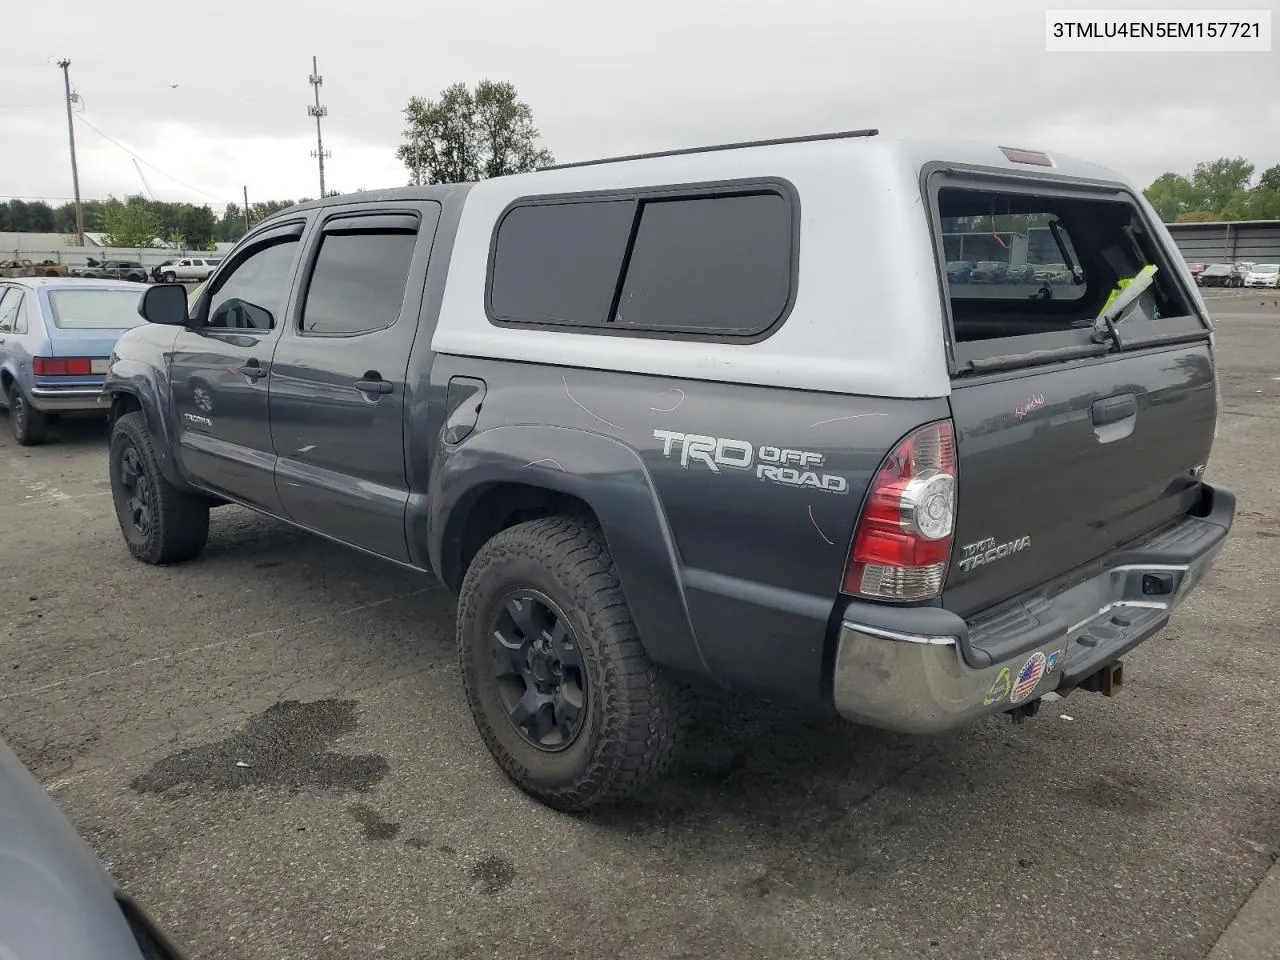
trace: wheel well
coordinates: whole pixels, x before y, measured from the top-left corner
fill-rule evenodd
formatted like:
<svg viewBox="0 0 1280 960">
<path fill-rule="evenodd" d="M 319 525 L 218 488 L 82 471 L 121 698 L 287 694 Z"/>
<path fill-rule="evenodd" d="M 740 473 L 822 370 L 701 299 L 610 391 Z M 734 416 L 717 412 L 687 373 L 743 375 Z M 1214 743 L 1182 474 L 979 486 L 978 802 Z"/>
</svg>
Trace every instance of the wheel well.
<svg viewBox="0 0 1280 960">
<path fill-rule="evenodd" d="M 499 483 L 484 489 L 468 510 L 462 531 L 456 565 L 445 573 L 447 585 L 455 592 L 459 589 L 472 560 L 487 541 L 505 529 L 540 517 L 560 515 L 573 516 L 598 522 L 595 513 L 586 502 L 577 497 L 537 486 L 514 483 Z"/>
<path fill-rule="evenodd" d="M 0 372 L 0 390 L 6 398 L 10 385 L 14 382 L 14 376 L 6 369 Z"/>
<path fill-rule="evenodd" d="M 141 404 L 137 397 L 129 393 L 117 392 L 112 395 L 109 422 L 112 427 L 119 418 L 129 413 L 142 410 Z"/>
</svg>

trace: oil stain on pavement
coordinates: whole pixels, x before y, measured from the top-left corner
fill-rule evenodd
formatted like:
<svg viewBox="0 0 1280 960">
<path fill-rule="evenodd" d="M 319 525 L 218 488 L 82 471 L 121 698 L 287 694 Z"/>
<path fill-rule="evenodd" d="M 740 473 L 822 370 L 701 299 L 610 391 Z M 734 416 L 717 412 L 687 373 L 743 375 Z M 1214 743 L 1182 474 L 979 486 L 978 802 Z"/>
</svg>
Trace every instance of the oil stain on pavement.
<svg viewBox="0 0 1280 960">
<path fill-rule="evenodd" d="M 484 894 L 493 895 L 501 892 L 511 885 L 516 875 L 514 864 L 509 859 L 499 856 L 488 856 L 476 863 L 471 870 L 471 880 L 475 888 Z"/>
<path fill-rule="evenodd" d="M 347 810 L 362 827 L 365 838 L 371 841 L 383 841 L 392 839 L 397 835 L 401 824 L 385 820 L 379 812 L 364 804 L 354 804 Z"/>
<path fill-rule="evenodd" d="M 272 786 L 360 791 L 367 790 L 386 776 L 389 764 L 377 754 L 349 755 L 334 753 L 327 748 L 332 741 L 357 729 L 356 700 L 325 699 L 308 703 L 284 701 L 249 719 L 241 729 L 224 740 L 185 750 L 160 760 L 149 771 L 133 780 L 130 786 L 139 793 L 160 793 L 183 784 L 210 786 L 215 789 L 233 789 L 251 786 Z"/>
</svg>

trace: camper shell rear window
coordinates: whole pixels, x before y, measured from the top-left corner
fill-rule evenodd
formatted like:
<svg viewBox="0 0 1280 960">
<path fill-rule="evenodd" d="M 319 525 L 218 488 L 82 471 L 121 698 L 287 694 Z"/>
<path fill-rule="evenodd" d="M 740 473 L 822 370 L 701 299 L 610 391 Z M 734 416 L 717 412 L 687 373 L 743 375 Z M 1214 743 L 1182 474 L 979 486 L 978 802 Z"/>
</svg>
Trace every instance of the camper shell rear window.
<svg viewBox="0 0 1280 960">
<path fill-rule="evenodd" d="M 928 178 L 954 373 L 972 373 L 994 363 L 1008 367 L 1052 361 L 1054 354 L 1104 352 L 1094 337 L 1093 323 L 1119 285 L 1152 264 L 1157 268 L 1153 285 L 1121 318 L 1119 328 L 1132 338 L 1183 331 L 1190 335 L 1206 329 L 1180 280 L 1181 272 L 1169 260 L 1134 198 L 1120 188 L 977 175 L 949 170 Z"/>
</svg>

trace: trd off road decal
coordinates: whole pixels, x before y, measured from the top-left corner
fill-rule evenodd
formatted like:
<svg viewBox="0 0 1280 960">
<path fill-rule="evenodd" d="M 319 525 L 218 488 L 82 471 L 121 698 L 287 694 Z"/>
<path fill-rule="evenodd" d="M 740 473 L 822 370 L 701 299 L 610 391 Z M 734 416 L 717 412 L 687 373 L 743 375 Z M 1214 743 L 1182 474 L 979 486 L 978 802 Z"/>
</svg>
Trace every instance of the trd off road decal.
<svg viewBox="0 0 1280 960">
<path fill-rule="evenodd" d="M 752 471 L 756 478 L 798 488 L 811 488 L 839 494 L 848 493 L 848 482 L 842 475 L 823 473 L 824 456 L 819 453 L 767 445 L 756 447 L 748 441 L 699 435 L 691 435 L 665 430 L 653 430 L 653 436 L 662 442 L 663 457 L 678 457 L 681 466 L 687 468 L 696 463 L 718 474 L 724 469 L 739 471 Z"/>
</svg>

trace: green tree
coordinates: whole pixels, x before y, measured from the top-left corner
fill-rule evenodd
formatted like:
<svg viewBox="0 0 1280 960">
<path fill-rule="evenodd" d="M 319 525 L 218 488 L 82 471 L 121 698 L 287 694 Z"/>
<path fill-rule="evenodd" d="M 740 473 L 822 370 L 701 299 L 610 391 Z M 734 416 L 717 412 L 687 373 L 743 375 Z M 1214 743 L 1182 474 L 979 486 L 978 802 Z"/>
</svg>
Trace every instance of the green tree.
<svg viewBox="0 0 1280 960">
<path fill-rule="evenodd" d="M 22 200 L 14 199 L 8 202 L 8 221 L 7 230 L 15 232 L 31 232 L 31 222 L 28 204 Z"/>
<path fill-rule="evenodd" d="M 218 242 L 233 242 L 240 239 L 245 234 L 244 215 L 243 211 L 236 203 L 228 203 L 218 221 L 215 237 Z"/>
<path fill-rule="evenodd" d="M 1146 197 L 1164 222 L 1175 222 L 1180 215 L 1198 208 L 1202 199 L 1188 178 L 1177 173 L 1167 172 L 1155 179 L 1145 192 Z"/>
<path fill-rule="evenodd" d="M 82 203 L 82 211 L 84 230 L 91 232 L 101 232 L 106 230 L 106 205 L 103 201 L 89 200 Z M 74 208 L 72 214 L 72 230 L 74 230 Z"/>
<path fill-rule="evenodd" d="M 152 207 L 144 198 L 130 196 L 124 203 L 114 198 L 106 202 L 104 213 L 106 238 L 108 245 L 122 247 L 151 247 L 160 232 L 160 225 Z"/>
<path fill-rule="evenodd" d="M 271 200 L 251 204 L 251 221 L 255 224 L 280 211 L 294 205 L 295 201 L 285 200 Z"/>
<path fill-rule="evenodd" d="M 54 231 L 65 234 L 74 234 L 76 229 L 75 207 L 73 202 L 65 202 L 54 209 Z"/>
<path fill-rule="evenodd" d="M 1257 220 L 1280 219 L 1280 190 L 1259 184 L 1250 190 L 1240 190 L 1222 210 L 1223 219 L 1232 220 Z"/>
<path fill-rule="evenodd" d="M 1218 159 L 1197 164 L 1191 176 L 1191 184 L 1203 197 L 1202 209 L 1219 214 L 1239 191 L 1247 188 L 1255 168 L 1253 164 L 1242 157 Z"/>
<path fill-rule="evenodd" d="M 178 230 L 184 239 L 186 248 L 197 250 L 205 250 L 211 248 L 218 220 L 208 206 L 184 205 L 178 216 Z"/>
<path fill-rule="evenodd" d="M 1260 175 L 1257 188 L 1262 188 L 1274 190 L 1280 190 L 1280 164 L 1276 164 L 1266 170 Z"/>
<path fill-rule="evenodd" d="M 553 162 L 552 154 L 540 145 L 530 106 L 520 100 L 513 84 L 482 79 L 473 93 L 463 82 L 444 88 L 437 101 L 412 96 L 404 111 L 407 123 L 402 144 L 396 151 L 397 158 L 408 168 L 412 185 L 465 182 L 528 171 Z"/>
<path fill-rule="evenodd" d="M 41 201 L 33 201 L 28 206 L 28 214 L 30 221 L 30 231 L 35 232 L 46 233 L 53 232 L 55 228 L 53 208 L 48 203 Z"/>
</svg>

